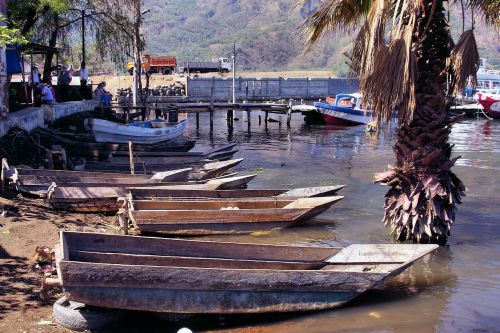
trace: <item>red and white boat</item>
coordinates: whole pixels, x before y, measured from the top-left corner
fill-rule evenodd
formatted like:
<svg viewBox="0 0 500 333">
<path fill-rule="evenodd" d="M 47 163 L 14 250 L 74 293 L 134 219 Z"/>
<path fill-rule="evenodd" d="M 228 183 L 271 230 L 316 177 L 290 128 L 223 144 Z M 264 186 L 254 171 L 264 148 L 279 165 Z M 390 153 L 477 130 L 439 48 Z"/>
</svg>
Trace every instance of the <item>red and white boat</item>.
<svg viewBox="0 0 500 333">
<path fill-rule="evenodd" d="M 339 94 L 334 98 L 327 98 L 326 102 L 315 102 L 314 105 L 321 114 L 326 124 L 346 126 L 353 126 L 366 124 L 374 120 L 374 115 L 373 111 L 362 109 L 362 98 L 360 94 L 356 93 L 354 94 Z"/>
<path fill-rule="evenodd" d="M 478 102 L 482 105 L 485 113 L 490 117 L 496 119 L 500 119 L 500 88 L 495 94 L 483 93 L 477 93 L 478 98 Z"/>
</svg>

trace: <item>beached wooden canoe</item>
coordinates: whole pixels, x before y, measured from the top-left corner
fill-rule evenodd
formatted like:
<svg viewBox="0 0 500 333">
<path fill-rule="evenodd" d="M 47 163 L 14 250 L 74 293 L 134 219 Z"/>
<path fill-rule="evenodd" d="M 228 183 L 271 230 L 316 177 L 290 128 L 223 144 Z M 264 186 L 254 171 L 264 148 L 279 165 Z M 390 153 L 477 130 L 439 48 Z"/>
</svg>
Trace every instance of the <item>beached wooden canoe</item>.
<svg viewBox="0 0 500 333">
<path fill-rule="evenodd" d="M 187 118 L 182 119 L 178 123 L 174 123 L 151 121 L 139 122 L 127 124 L 123 124 L 106 120 L 93 118 L 89 118 L 89 122 L 91 126 L 93 135 L 96 142 L 123 143 L 127 143 L 131 141 L 138 144 L 150 144 L 173 139 L 182 136 L 184 130 L 187 124 Z"/>
<path fill-rule="evenodd" d="M 172 170 L 189 167 L 193 169 L 191 179 L 200 179 L 207 178 L 206 173 L 212 173 L 213 178 L 215 173 L 220 176 L 229 169 L 240 163 L 243 159 L 235 159 L 220 161 L 215 161 L 203 159 L 201 160 L 190 162 L 178 162 L 154 164 L 147 162 L 142 162 L 135 160 L 134 167 L 135 172 L 146 174 L 153 174 L 160 171 Z M 130 165 L 125 163 L 93 162 L 86 162 L 85 167 L 86 171 L 103 172 L 107 172 L 130 173 Z M 223 173 L 217 170 L 225 170 Z"/>
<path fill-rule="evenodd" d="M 108 186 L 104 187 L 74 186 L 58 186 L 55 184 L 48 189 L 47 196 L 49 204 L 55 209 L 78 212 L 95 213 L 116 213 L 124 203 L 118 202 L 118 197 L 125 197 L 130 191 L 139 188 L 135 186 L 125 187 Z M 140 187 L 141 189 L 174 190 L 214 190 L 233 189 L 245 187 L 256 175 L 246 175 L 244 176 L 239 176 L 211 179 L 202 183 L 189 183 L 179 184 L 171 183 L 157 184 L 153 187 L 149 186 Z"/>
<path fill-rule="evenodd" d="M 134 228 L 142 232 L 155 232 L 167 234 L 186 235 L 201 235 L 224 234 L 246 233 L 291 227 L 307 220 L 322 213 L 335 203 L 341 200 L 343 196 L 330 196 L 326 197 L 291 199 L 276 198 L 272 200 L 266 199 L 259 200 L 255 199 L 248 200 L 244 198 L 234 199 L 202 200 L 139 200 L 127 199 L 127 210 L 120 212 L 120 218 L 128 218 Z"/>
<path fill-rule="evenodd" d="M 185 189 L 163 189 L 139 188 L 129 189 L 130 197 L 136 200 L 156 200 L 179 199 L 195 200 L 200 199 L 204 200 L 211 199 L 232 199 L 239 198 L 260 200 L 265 199 L 273 200 L 277 198 L 291 198 L 293 199 L 332 196 L 345 187 L 345 185 L 330 185 L 324 186 L 289 189 L 246 189 L 224 190 Z"/>
<path fill-rule="evenodd" d="M 105 187 L 109 186 L 122 187 L 139 187 L 160 186 L 167 183 L 171 185 L 180 184 L 203 183 L 211 179 L 221 177 L 234 166 L 240 163 L 244 159 L 238 159 L 228 161 L 207 163 L 201 168 L 195 171 L 191 168 L 178 169 L 174 170 L 159 172 L 153 175 L 134 175 L 119 173 L 109 173 L 99 172 L 77 171 L 33 169 L 11 167 L 7 166 L 4 170 L 4 175 L 16 188 L 20 193 L 37 197 L 45 197 L 48 189 L 52 183 L 56 183 L 60 186 L 65 186 L 76 187 L 80 186 L 87 187 Z"/>
<path fill-rule="evenodd" d="M 343 247 L 292 246 L 234 243 L 72 232 L 62 231 L 60 237 L 60 244 L 56 253 L 57 269 L 65 295 L 70 300 L 94 306 L 131 310 L 173 313 L 213 313 L 224 314 L 311 311 L 338 307 L 405 270 L 418 259 L 439 247 L 432 244 L 355 244 Z"/>
<path fill-rule="evenodd" d="M 167 187 L 118 189 L 96 188 L 55 187 L 49 192 L 48 199 L 49 204 L 55 209 L 74 212 L 93 213 L 115 213 L 123 206 L 123 202 L 118 202 L 118 198 L 128 196 L 138 200 L 179 199 L 183 199 L 194 200 L 199 199 L 206 200 L 211 198 L 215 199 L 220 198 L 237 198 L 256 199 L 293 198 L 331 196 L 344 187 L 343 185 L 314 187 L 288 190 L 278 189 L 274 189 L 258 190 L 254 189 L 244 190 L 240 189 L 226 190 L 207 189 L 206 186 L 199 185 L 187 187 L 171 186 Z"/>
</svg>

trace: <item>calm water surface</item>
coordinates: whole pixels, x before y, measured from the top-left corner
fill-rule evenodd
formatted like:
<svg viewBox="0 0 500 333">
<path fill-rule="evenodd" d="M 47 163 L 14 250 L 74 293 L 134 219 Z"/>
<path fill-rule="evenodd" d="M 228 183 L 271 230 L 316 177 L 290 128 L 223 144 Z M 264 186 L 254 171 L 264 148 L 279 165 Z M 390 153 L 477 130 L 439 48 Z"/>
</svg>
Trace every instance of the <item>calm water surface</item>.
<svg viewBox="0 0 500 333">
<path fill-rule="evenodd" d="M 462 156 L 454 170 L 467 186 L 467 195 L 459 208 L 449 245 L 417 262 L 413 267 L 376 290 L 370 291 L 342 308 L 305 314 L 260 316 L 229 316 L 213 318 L 199 322 L 196 318 L 186 324 L 195 330 L 254 332 L 500 332 L 500 190 L 500 121 L 467 120 L 454 126 L 450 140 L 455 145 L 454 154 Z M 378 138 L 365 133 L 363 127 L 339 128 L 324 126 L 305 126 L 300 115 L 294 115 L 291 131 L 287 129 L 283 118 L 283 127 L 276 123 L 258 124 L 257 114 L 252 116 L 252 132 L 248 133 L 244 114 L 237 111 L 234 132 L 229 132 L 221 112 L 216 116 L 213 134 L 209 133 L 208 118 L 201 116 L 201 128 L 197 132 L 193 116 L 188 129 L 189 136 L 198 139 L 196 149 L 233 142 L 239 142 L 237 156 L 246 158 L 236 169 L 241 173 L 257 173 L 258 177 L 250 183 L 250 188 L 280 188 L 343 184 L 348 186 L 340 193 L 346 197 L 331 209 L 303 226 L 257 235 L 225 236 L 210 237 L 218 240 L 281 244 L 310 244 L 332 246 L 356 243 L 390 243 L 389 230 L 382 226 L 384 186 L 372 184 L 373 174 L 384 170 L 394 160 L 392 152 L 393 137 Z"/>
</svg>

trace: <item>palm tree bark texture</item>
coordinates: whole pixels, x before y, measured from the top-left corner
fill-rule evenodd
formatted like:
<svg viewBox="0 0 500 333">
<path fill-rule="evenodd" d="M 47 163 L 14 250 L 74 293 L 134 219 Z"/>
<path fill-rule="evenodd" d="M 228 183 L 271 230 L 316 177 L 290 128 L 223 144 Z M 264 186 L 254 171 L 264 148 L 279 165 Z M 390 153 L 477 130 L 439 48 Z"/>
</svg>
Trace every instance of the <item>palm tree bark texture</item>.
<svg viewBox="0 0 500 333">
<path fill-rule="evenodd" d="M 412 39 L 412 44 L 417 56 L 418 67 L 415 87 L 416 105 L 411 122 L 400 126 L 397 133 L 397 142 L 394 148 L 396 162 L 389 171 L 377 175 L 376 182 L 390 186 L 390 190 L 386 193 L 384 223 L 391 226 L 393 236 L 400 241 L 409 240 L 419 242 L 446 243 L 455 217 L 456 205 L 460 203 L 466 187 L 450 169 L 459 157 L 451 158 L 452 146 L 448 141 L 452 123 L 458 119 L 448 117 L 449 106 L 446 99 L 446 61 L 451 51 L 448 44 L 449 28 L 445 15 L 442 0 L 425 0 L 420 2 L 420 7 Z"/>
</svg>

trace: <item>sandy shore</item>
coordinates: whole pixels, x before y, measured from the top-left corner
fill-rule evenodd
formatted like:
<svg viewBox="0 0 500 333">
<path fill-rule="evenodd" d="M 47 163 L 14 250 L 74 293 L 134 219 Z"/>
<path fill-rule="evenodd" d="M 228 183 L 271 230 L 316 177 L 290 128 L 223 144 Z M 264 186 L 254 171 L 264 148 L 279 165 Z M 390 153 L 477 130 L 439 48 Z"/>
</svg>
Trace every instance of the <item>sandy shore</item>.
<svg viewBox="0 0 500 333">
<path fill-rule="evenodd" d="M 50 299 L 45 301 L 40 298 L 39 292 L 41 280 L 41 274 L 33 268 L 35 263 L 32 258 L 37 245 L 45 245 L 53 248 L 58 241 L 58 229 L 79 231 L 110 232 L 103 223 L 110 224 L 114 223 L 114 217 L 109 216 L 74 214 L 53 211 L 41 200 L 19 198 L 9 199 L 0 197 L 0 205 L 1 211 L 6 207 L 19 211 L 12 213 L 8 213 L 6 217 L 0 216 L 0 332 L 71 332 L 56 324 L 52 318 L 52 304 L 63 295 L 60 288 L 53 289 L 49 293 Z"/>
</svg>

